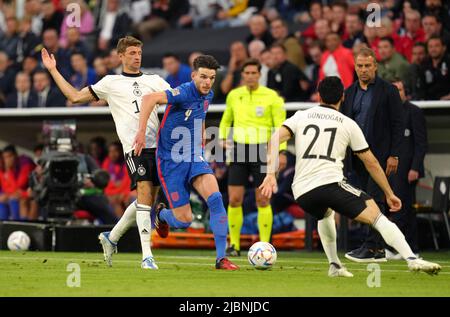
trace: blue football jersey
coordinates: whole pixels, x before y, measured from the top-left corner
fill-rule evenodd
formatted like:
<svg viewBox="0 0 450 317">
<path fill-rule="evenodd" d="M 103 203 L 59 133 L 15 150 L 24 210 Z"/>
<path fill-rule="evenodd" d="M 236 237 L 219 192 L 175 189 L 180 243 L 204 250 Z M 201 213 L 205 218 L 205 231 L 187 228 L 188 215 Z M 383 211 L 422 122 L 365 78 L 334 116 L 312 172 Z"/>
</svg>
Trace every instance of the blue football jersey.
<svg viewBox="0 0 450 317">
<path fill-rule="evenodd" d="M 183 84 L 174 89 L 166 90 L 168 102 L 160 127 L 158 137 L 158 157 L 165 159 L 170 159 L 176 161 L 193 161 L 203 155 L 202 138 L 202 128 L 208 109 L 213 97 L 212 91 L 207 95 L 201 95 L 198 91 L 193 81 Z"/>
</svg>

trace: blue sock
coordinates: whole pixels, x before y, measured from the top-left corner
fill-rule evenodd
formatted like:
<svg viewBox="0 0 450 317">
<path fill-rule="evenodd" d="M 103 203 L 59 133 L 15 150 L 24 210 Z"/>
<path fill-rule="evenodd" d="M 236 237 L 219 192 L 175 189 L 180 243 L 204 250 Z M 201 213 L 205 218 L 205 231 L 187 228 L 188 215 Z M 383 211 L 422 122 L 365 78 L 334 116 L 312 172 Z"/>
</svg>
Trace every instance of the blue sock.
<svg viewBox="0 0 450 317">
<path fill-rule="evenodd" d="M 9 199 L 9 204 L 11 215 L 11 220 L 13 220 L 17 221 L 21 220 L 20 213 L 19 201 L 15 199 L 11 199 L 10 201 Z"/>
<path fill-rule="evenodd" d="M 207 198 L 207 202 L 210 212 L 210 226 L 213 232 L 216 246 L 217 260 L 225 257 L 226 245 L 227 237 L 228 223 L 227 214 L 222 200 L 222 196 L 220 192 L 216 192 Z"/>
<path fill-rule="evenodd" d="M 181 229 L 185 229 L 189 227 L 191 223 L 192 222 L 184 222 L 177 220 L 173 214 L 173 211 L 169 209 L 163 209 L 159 214 L 159 219 L 168 223 L 170 227 Z"/>
<path fill-rule="evenodd" d="M 9 209 L 8 205 L 4 203 L 0 203 L 0 220 L 9 220 Z"/>
</svg>

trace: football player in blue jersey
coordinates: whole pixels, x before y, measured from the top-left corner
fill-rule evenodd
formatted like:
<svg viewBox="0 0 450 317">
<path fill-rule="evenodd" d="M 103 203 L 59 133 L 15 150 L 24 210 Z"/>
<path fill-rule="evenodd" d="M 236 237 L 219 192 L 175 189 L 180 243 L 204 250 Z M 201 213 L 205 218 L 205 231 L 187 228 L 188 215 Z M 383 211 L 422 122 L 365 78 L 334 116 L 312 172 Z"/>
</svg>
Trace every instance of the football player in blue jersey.
<svg viewBox="0 0 450 317">
<path fill-rule="evenodd" d="M 217 181 L 210 167 L 203 157 L 204 134 L 205 128 L 205 117 L 213 96 L 211 89 L 216 77 L 216 71 L 220 66 L 213 56 L 201 55 L 195 59 L 191 82 L 183 84 L 177 88 L 148 94 L 143 97 L 140 116 L 139 128 L 135 140 L 135 151 L 139 156 L 141 149 L 145 148 L 145 129 L 149 117 L 156 105 L 167 105 L 159 130 L 157 138 L 158 143 L 156 152 L 158 176 L 171 209 L 167 209 L 161 204 L 157 207 L 155 223 L 158 234 L 162 237 L 168 237 L 169 227 L 180 228 L 188 228 L 192 221 L 192 211 L 189 203 L 190 187 L 194 187 L 206 202 L 210 211 L 210 225 L 214 235 L 217 255 L 215 269 L 236 270 L 240 268 L 225 257 L 228 222 L 226 212 L 219 189 Z"/>
</svg>

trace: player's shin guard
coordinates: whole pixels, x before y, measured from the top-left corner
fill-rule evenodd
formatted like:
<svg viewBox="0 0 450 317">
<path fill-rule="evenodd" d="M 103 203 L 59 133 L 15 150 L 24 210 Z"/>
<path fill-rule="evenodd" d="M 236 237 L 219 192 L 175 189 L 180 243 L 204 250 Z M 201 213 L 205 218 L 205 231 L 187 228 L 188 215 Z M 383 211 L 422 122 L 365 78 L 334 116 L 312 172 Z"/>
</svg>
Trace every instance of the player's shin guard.
<svg viewBox="0 0 450 317">
<path fill-rule="evenodd" d="M 228 223 L 230 238 L 230 246 L 233 245 L 235 250 L 240 250 L 240 236 L 241 230 L 243 223 L 243 211 L 242 206 L 237 207 L 233 207 L 229 205 L 228 208 Z"/>
<path fill-rule="evenodd" d="M 191 224 L 191 222 L 183 222 L 178 220 L 174 215 L 172 210 L 168 209 L 164 209 L 160 212 L 159 217 L 159 219 L 169 224 L 169 226 L 174 228 L 181 229 L 187 229 Z"/>
<path fill-rule="evenodd" d="M 341 265 L 340 261 L 337 254 L 337 250 L 336 237 L 337 237 L 336 230 L 335 217 L 335 212 L 329 209 L 325 217 L 318 221 L 318 230 L 321 242 L 324 250 L 327 256 L 329 263 L 335 263 Z"/>
<path fill-rule="evenodd" d="M 151 207 L 146 205 L 138 204 L 137 203 L 136 220 L 140 236 L 142 251 L 142 258 L 145 259 L 148 257 L 152 256 L 150 241 L 151 237 L 151 222 L 150 217 Z"/>
<path fill-rule="evenodd" d="M 4 203 L 0 203 L 0 220 L 9 220 L 9 210 L 8 205 Z"/>
<path fill-rule="evenodd" d="M 137 201 L 136 200 L 130 204 L 127 208 L 117 224 L 114 227 L 111 231 L 109 236 L 109 240 L 114 243 L 117 243 L 126 231 L 130 228 L 132 224 L 136 222 Z"/>
<path fill-rule="evenodd" d="M 15 199 L 11 199 L 9 202 L 9 207 L 11 218 L 11 220 L 21 220 L 20 211 L 20 206 L 19 201 Z"/>
<path fill-rule="evenodd" d="M 264 207 L 258 207 L 258 220 L 257 218 L 260 240 L 260 241 L 265 242 L 270 242 L 271 235 L 273 222 L 273 213 L 271 205 L 270 204 Z"/>
<path fill-rule="evenodd" d="M 387 219 L 384 215 L 380 213 L 379 217 L 374 222 L 373 226 L 381 235 L 387 244 L 394 248 L 404 259 L 415 258 L 415 256 L 410 247 L 406 241 L 404 235 L 396 225 L 392 222 Z"/>
<path fill-rule="evenodd" d="M 220 192 L 216 192 L 208 197 L 207 202 L 210 212 L 210 226 L 213 232 L 215 241 L 217 258 L 218 259 L 225 257 L 226 246 L 227 232 L 228 227 L 227 214 L 222 200 L 222 196 Z"/>
</svg>

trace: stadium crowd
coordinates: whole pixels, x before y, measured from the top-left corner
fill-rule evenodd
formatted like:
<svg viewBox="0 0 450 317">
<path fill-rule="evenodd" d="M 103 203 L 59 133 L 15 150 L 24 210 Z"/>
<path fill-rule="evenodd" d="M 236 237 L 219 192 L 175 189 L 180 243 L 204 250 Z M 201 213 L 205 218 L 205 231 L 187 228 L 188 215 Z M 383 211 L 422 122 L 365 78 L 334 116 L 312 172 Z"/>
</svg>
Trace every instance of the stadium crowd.
<svg viewBox="0 0 450 317">
<path fill-rule="evenodd" d="M 129 34 L 136 36 L 146 43 L 166 29 L 213 28 L 248 26 L 248 36 L 244 42 L 236 41 L 231 45 L 229 62 L 220 70 L 214 89 L 217 102 L 224 102 L 229 91 L 241 85 L 241 66 L 250 57 L 258 59 L 262 65 L 260 84 L 276 90 L 287 101 L 317 101 L 316 86 L 325 76 L 339 76 L 347 89 L 356 79 L 353 54 L 363 47 L 374 49 L 378 60 L 378 76 L 388 81 L 403 80 L 408 100 L 450 100 L 449 48 L 450 42 L 450 14 L 448 4 L 442 0 L 386 0 L 370 1 L 381 6 L 381 20 L 375 25 L 366 22 L 370 13 L 366 11 L 369 1 L 352 1 L 202 0 L 32 0 L 14 1 L 0 0 L 0 108 L 16 108 L 76 106 L 67 101 L 42 66 L 40 51 L 44 47 L 57 58 L 60 72 L 77 89 L 93 84 L 108 74 L 121 74 L 120 61 L 115 47 L 119 38 Z M 28 176 L 35 164 L 32 159 L 17 155 L 13 146 L 4 147 L 0 164 L 0 219 L 36 219 L 38 214 L 29 197 Z M 108 199 L 112 216 L 120 217 L 125 207 L 136 195 L 128 190 L 130 181 L 127 174 L 120 143 L 107 144 L 103 138 L 95 138 L 86 151 L 95 159 L 99 167 L 109 171 L 112 179 L 104 192 Z M 162 73 L 167 75 L 166 79 L 173 88 L 189 80 L 192 62 L 201 52 L 193 52 L 187 61 L 183 61 L 175 54 L 168 52 L 161 61 Z M 288 185 L 292 180 L 295 157 L 286 152 L 280 177 L 280 188 L 287 188 L 273 199 L 274 211 L 290 210 L 291 214 L 300 215 Z M 226 200 L 226 165 L 213 163 L 217 179 Z M 71 11 L 65 10 L 72 3 L 78 4 L 81 9 L 80 26 L 70 28 Z M 103 100 L 80 106 L 89 107 L 108 106 Z M 247 206 L 243 210 L 256 210 L 255 204 Z M 36 147 L 36 156 L 42 151 L 42 147 Z M 245 200 L 253 203 L 254 197 Z M 250 188 L 249 195 L 255 194 Z"/>
</svg>

